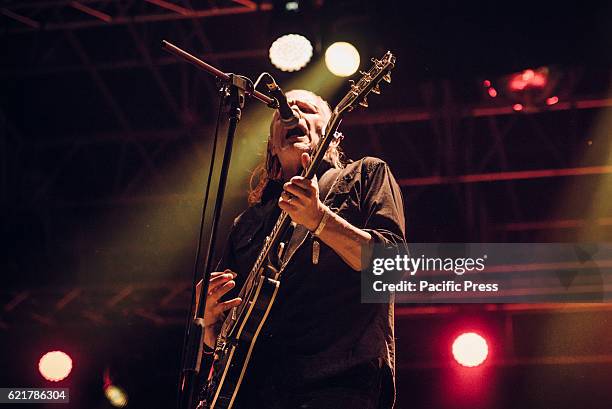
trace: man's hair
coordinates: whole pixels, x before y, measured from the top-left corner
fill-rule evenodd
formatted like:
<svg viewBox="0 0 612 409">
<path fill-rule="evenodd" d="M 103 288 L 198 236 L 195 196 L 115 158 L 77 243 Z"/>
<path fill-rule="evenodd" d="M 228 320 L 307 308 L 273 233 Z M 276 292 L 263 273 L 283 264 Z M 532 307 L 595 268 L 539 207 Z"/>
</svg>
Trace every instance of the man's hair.
<svg viewBox="0 0 612 409">
<path fill-rule="evenodd" d="M 270 181 L 281 180 L 282 176 L 282 170 L 280 162 L 277 156 L 271 154 L 270 136 L 268 136 L 265 160 L 257 165 L 253 171 L 250 178 L 248 200 L 249 206 L 254 206 L 261 202 L 264 191 Z M 339 141 L 332 141 L 325 154 L 324 159 L 330 163 L 334 168 L 344 168 L 344 155 L 339 145 Z M 309 91 L 305 91 L 315 96 L 320 102 L 322 107 L 326 108 L 331 116 L 331 109 L 329 105 L 323 98 Z"/>
</svg>

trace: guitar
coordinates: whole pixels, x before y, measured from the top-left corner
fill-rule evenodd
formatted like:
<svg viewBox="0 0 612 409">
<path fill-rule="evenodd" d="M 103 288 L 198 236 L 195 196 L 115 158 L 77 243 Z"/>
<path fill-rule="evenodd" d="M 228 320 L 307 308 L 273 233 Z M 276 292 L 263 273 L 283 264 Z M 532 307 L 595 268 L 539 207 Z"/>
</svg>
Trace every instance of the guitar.
<svg viewBox="0 0 612 409">
<path fill-rule="evenodd" d="M 275 301 L 281 282 L 282 273 L 292 257 L 282 254 L 290 238 L 289 229 L 291 222 L 290 217 L 283 211 L 280 215 L 271 232 L 265 239 L 263 246 L 238 296 L 244 301 L 240 305 L 231 309 L 221 327 L 215 346 L 213 366 L 203 392 L 203 398 L 197 409 L 232 409 L 251 358 L 254 346 Z M 380 80 L 391 82 L 390 72 L 394 68 L 396 57 L 388 51 L 380 60 L 372 59 L 373 65 L 367 72 L 361 72 L 362 76 L 357 82 L 351 81 L 349 91 L 334 109 L 327 126 L 325 134 L 314 151 L 310 164 L 300 175 L 306 178 L 313 178 L 330 144 L 340 134 L 336 132 L 344 113 L 352 111 L 358 104 L 367 108 L 367 96 L 370 92 L 380 94 Z"/>
</svg>

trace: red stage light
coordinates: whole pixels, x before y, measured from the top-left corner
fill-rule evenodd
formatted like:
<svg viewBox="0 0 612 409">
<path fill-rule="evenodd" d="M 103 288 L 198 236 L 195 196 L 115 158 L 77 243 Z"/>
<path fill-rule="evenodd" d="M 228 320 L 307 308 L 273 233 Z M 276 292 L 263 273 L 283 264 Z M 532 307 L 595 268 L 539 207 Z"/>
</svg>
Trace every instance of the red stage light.
<svg viewBox="0 0 612 409">
<path fill-rule="evenodd" d="M 53 351 L 47 353 L 41 357 L 38 366 L 41 375 L 46 379 L 53 382 L 57 382 L 63 380 L 70 374 L 72 367 L 72 359 L 65 353 L 61 351 Z"/>
<path fill-rule="evenodd" d="M 514 104 L 512 108 L 513 108 L 514 111 L 522 111 L 523 109 L 523 105 L 519 103 L 515 104 Z"/>
<path fill-rule="evenodd" d="M 547 77 L 545 74 L 541 73 L 536 73 L 532 79 L 530 81 L 530 85 L 535 88 L 542 88 L 546 85 L 547 81 Z"/>
<path fill-rule="evenodd" d="M 491 81 L 487 80 L 484 80 L 483 82 L 483 86 L 487 88 L 491 86 Z"/>
<path fill-rule="evenodd" d="M 546 104 L 549 105 L 553 105 L 557 103 L 558 103 L 559 99 L 557 96 L 553 96 L 546 99 Z"/>
<path fill-rule="evenodd" d="M 523 72 L 512 75 L 509 81 L 509 86 L 510 90 L 515 91 L 522 91 L 526 89 L 533 88 L 543 88 L 546 86 L 548 78 L 548 70 L 545 68 L 536 71 L 529 69 L 523 71 Z"/>
<path fill-rule="evenodd" d="M 494 98 L 498 95 L 496 89 L 492 87 L 488 89 L 488 93 L 490 97 Z"/>
<path fill-rule="evenodd" d="M 455 359 L 460 365 L 468 367 L 475 367 L 481 365 L 487 358 L 489 349 L 486 340 L 478 334 L 473 332 L 467 332 L 469 333 L 464 333 L 457 337 L 453 343 L 452 348 L 452 352 Z"/>
</svg>

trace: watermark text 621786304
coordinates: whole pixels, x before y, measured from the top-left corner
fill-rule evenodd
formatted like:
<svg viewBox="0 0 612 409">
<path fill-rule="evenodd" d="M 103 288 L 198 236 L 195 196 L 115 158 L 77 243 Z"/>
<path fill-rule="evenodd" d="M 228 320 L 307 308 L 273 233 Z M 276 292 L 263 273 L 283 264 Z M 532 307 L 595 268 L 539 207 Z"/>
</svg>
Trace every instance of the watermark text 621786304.
<svg viewBox="0 0 612 409">
<path fill-rule="evenodd" d="M 14 387 L 12 388 L 0 388 L 0 403 L 4 404 L 8 403 L 69 403 L 69 388 L 42 388 L 20 387 Z"/>
</svg>

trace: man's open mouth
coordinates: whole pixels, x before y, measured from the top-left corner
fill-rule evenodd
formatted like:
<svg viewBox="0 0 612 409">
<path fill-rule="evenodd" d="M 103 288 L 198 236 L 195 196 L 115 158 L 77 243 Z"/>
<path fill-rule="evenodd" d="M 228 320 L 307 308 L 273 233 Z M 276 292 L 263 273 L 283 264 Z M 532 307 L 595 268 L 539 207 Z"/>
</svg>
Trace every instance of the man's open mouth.
<svg viewBox="0 0 612 409">
<path fill-rule="evenodd" d="M 300 126 L 297 126 L 287 131 L 285 138 L 288 139 L 295 136 L 298 137 L 307 135 L 306 134 L 306 130 Z"/>
</svg>

